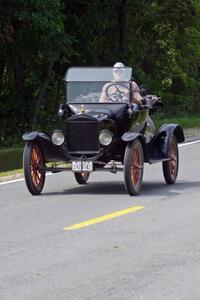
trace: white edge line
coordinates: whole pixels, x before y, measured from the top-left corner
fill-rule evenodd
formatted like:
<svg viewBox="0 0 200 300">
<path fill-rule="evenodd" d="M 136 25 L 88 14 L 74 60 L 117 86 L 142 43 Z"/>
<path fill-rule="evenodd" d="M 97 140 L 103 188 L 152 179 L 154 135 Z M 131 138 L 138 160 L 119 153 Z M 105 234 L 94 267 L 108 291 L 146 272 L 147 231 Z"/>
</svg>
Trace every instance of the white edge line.
<svg viewBox="0 0 200 300">
<path fill-rule="evenodd" d="M 200 143 L 200 140 L 195 140 L 197 141 L 187 142 L 179 145 L 179 147 L 181 147 L 194 144 L 199 143 Z"/>
<path fill-rule="evenodd" d="M 0 182 L 0 185 L 3 185 L 11 183 L 19 182 L 24 180 L 24 178 L 19 178 L 21 179 L 9 180 L 11 181 Z"/>
<path fill-rule="evenodd" d="M 22 181 L 24 181 L 24 178 L 19 178 L 21 179 L 12 180 L 10 181 L 0 182 L 0 185 L 11 184 L 9 183 L 14 183 Z M 181 144 L 178 146 L 181 147 L 186 146 L 198 143 L 200 143 L 200 140 L 196 140 L 196 141 L 189 142 Z M 52 173 L 47 173 L 47 176 L 52 175 L 54 174 Z"/>
<path fill-rule="evenodd" d="M 0 185 L 11 184 L 9 183 L 14 183 L 26 180 L 23 178 L 25 177 L 22 178 L 13 180 L 2 182 L 0 182 Z M 53 173 L 47 173 L 46 176 L 54 175 L 53 174 Z"/>
</svg>

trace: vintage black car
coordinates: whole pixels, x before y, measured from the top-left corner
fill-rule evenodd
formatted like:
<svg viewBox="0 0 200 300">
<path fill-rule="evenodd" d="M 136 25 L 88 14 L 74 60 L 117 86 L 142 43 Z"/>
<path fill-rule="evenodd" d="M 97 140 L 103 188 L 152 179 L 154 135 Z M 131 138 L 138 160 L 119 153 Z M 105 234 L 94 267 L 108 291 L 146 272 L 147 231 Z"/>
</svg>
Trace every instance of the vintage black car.
<svg viewBox="0 0 200 300">
<path fill-rule="evenodd" d="M 66 87 L 65 102 L 60 104 L 58 113 L 63 121 L 63 127 L 51 133 L 37 132 L 28 132 L 23 135 L 25 143 L 23 162 L 26 185 L 31 194 L 36 195 L 40 194 L 44 186 L 46 171 L 57 172 L 71 170 L 78 184 L 85 184 L 92 172 L 101 171 L 112 172 L 123 171 L 125 187 L 130 195 L 138 194 L 142 185 L 144 162 L 151 164 L 162 162 L 164 178 L 167 184 L 172 184 L 176 181 L 178 170 L 179 160 L 177 143 L 184 142 L 184 135 L 181 126 L 174 124 L 165 124 L 156 130 L 150 114 L 158 109 L 161 102 L 159 97 L 148 95 L 143 96 L 143 105 L 139 106 L 133 103 L 132 97 L 134 92 L 132 88 L 132 70 L 129 66 L 118 71 L 124 73 L 120 80 L 115 80 L 112 68 L 94 68 L 74 67 L 68 69 L 64 79 Z M 103 90 L 105 94 L 102 102 L 102 95 Z M 58 162 L 65 163 L 60 166 Z"/>
</svg>

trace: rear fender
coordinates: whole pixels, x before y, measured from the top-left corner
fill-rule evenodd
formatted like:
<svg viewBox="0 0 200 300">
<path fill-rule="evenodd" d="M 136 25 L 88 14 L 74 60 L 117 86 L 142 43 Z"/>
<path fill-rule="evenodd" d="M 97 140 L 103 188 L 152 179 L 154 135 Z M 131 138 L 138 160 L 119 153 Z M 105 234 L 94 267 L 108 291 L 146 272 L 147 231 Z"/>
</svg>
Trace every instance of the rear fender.
<svg viewBox="0 0 200 300">
<path fill-rule="evenodd" d="M 173 134 L 175 136 L 178 143 L 181 143 L 185 141 L 184 133 L 182 127 L 180 125 L 176 124 L 164 124 L 166 125 L 162 125 L 159 130 L 159 133 L 163 133 L 162 134 L 165 138 L 164 137 L 163 149 L 162 149 L 165 154 L 168 155 L 168 148 L 170 140 Z"/>
</svg>

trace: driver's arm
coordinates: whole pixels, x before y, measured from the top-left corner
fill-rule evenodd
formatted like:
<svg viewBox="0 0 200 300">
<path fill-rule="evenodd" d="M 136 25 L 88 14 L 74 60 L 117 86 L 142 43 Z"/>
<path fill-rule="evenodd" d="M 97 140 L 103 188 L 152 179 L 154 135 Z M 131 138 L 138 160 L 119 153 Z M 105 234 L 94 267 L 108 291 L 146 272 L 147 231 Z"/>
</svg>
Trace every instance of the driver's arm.
<svg viewBox="0 0 200 300">
<path fill-rule="evenodd" d="M 106 93 L 106 89 L 108 85 L 109 84 L 105 84 L 102 89 L 101 95 L 99 101 L 100 102 L 106 102 L 107 98 Z"/>
<path fill-rule="evenodd" d="M 132 102 L 138 104 L 138 105 L 142 105 L 142 96 L 140 94 L 138 84 L 137 86 L 136 82 L 133 81 L 132 84 Z"/>
</svg>

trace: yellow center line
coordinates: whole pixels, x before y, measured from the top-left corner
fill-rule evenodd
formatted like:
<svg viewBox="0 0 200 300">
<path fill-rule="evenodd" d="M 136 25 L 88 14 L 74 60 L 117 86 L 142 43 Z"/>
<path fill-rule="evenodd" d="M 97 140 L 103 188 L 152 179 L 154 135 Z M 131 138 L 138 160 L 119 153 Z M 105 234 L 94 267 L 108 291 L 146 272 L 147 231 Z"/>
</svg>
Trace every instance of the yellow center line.
<svg viewBox="0 0 200 300">
<path fill-rule="evenodd" d="M 139 211 L 140 210 L 144 209 L 144 207 L 142 206 L 134 206 L 136 207 L 131 207 L 127 209 L 119 211 L 102 216 L 95 218 L 87 220 L 83 222 L 68 226 L 63 229 L 66 230 L 71 230 L 80 229 L 84 227 L 85 227 L 98 223 L 106 221 L 123 215 Z"/>
</svg>

